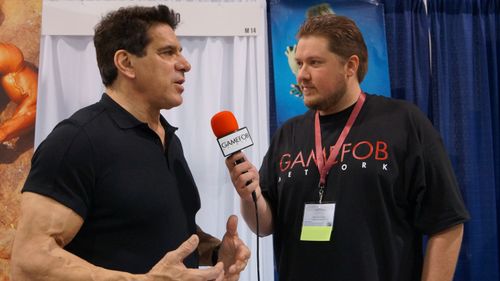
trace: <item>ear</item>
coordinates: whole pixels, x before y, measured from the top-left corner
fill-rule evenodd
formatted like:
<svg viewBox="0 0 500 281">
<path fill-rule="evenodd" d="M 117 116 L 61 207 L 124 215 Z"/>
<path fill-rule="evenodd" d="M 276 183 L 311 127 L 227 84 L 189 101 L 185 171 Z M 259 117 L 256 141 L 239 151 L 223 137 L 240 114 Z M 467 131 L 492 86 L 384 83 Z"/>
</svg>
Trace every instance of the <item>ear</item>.
<svg viewBox="0 0 500 281">
<path fill-rule="evenodd" d="M 346 73 L 347 77 L 351 77 L 353 76 L 357 77 L 357 72 L 359 65 L 359 57 L 356 55 L 352 55 L 347 61 L 345 65 Z"/>
<path fill-rule="evenodd" d="M 114 63 L 117 69 L 118 73 L 120 73 L 125 76 L 129 78 L 135 78 L 135 68 L 134 70 L 131 54 L 124 50 L 119 50 L 115 52 L 114 59 Z"/>
</svg>

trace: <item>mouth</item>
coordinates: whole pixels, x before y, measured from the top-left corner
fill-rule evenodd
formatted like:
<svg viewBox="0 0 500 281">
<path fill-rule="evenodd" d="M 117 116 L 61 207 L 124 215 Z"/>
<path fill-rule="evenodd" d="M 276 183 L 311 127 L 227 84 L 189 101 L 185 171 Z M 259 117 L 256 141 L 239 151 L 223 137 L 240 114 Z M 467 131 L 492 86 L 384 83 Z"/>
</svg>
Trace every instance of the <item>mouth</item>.
<svg viewBox="0 0 500 281">
<path fill-rule="evenodd" d="M 300 85 L 301 90 L 304 94 L 309 92 L 313 89 L 315 88 L 311 85 L 302 85 L 304 84 Z"/>
<path fill-rule="evenodd" d="M 185 81 L 185 79 L 184 78 L 180 78 L 182 79 L 175 80 L 174 83 L 177 84 L 182 85 Z"/>
<path fill-rule="evenodd" d="M 183 84 L 185 81 L 185 79 L 184 78 L 174 81 L 174 83 L 179 89 L 180 87 L 180 92 L 183 92 L 184 91 L 184 87 Z"/>
</svg>

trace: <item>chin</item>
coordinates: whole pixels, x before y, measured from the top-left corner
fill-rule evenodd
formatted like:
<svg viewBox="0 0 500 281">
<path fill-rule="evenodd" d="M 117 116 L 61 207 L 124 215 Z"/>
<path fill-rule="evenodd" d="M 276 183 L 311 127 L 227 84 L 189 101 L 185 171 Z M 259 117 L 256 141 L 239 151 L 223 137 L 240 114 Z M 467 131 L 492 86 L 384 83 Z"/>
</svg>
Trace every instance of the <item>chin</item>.
<svg viewBox="0 0 500 281">
<path fill-rule="evenodd" d="M 180 98 L 172 103 L 174 104 L 173 107 L 175 107 L 180 106 L 183 102 L 183 101 L 182 97 L 178 97 Z"/>
<path fill-rule="evenodd" d="M 182 98 L 178 98 L 180 99 L 173 100 L 169 100 L 165 101 L 164 106 L 162 108 L 167 110 L 173 108 L 180 106 L 182 104 L 183 100 Z"/>
<path fill-rule="evenodd" d="M 304 105 L 309 108 L 314 110 L 318 109 L 321 105 L 320 102 L 312 100 L 307 100 L 305 97 L 304 101 Z"/>
</svg>

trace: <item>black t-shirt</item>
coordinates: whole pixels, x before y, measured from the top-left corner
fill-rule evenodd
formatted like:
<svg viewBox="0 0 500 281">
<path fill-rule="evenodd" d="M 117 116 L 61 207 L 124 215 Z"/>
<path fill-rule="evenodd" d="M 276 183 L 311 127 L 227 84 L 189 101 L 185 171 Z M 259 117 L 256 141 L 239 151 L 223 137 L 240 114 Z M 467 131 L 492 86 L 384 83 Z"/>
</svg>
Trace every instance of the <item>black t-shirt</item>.
<svg viewBox="0 0 500 281">
<path fill-rule="evenodd" d="M 405 102 L 378 96 L 368 95 L 365 104 L 340 150 L 335 163 L 329 172 L 323 201 L 336 202 L 333 231 L 329 242 L 300 241 L 300 237 L 305 203 L 317 203 L 319 199 L 318 190 L 319 174 L 316 164 L 314 137 L 314 111 L 309 111 L 286 122 L 275 134 L 260 171 L 262 193 L 270 204 L 273 213 L 275 254 L 280 281 L 302 280 L 381 281 L 420 280 L 423 260 L 422 245 L 422 235 L 435 233 L 468 220 L 469 215 L 464 206 L 453 171 L 440 137 L 429 121 L 416 107 Z M 321 118 L 322 143 L 328 157 L 353 108 Z"/>
<path fill-rule="evenodd" d="M 148 272 L 167 252 L 175 249 L 192 234 L 196 232 L 195 216 L 200 207 L 199 194 L 184 157 L 180 141 L 174 134 L 175 128 L 167 124 L 166 119 L 160 118 L 166 132 L 166 149 L 163 149 L 160 138 L 146 124 L 139 121 L 104 94 L 100 102 L 80 110 L 68 119 L 61 122 L 39 146 L 32 159 L 32 167 L 22 192 L 35 192 L 54 199 L 73 210 L 85 220 L 78 233 L 65 249 L 95 265 L 110 269 L 139 273 Z M 198 257 L 196 251 L 183 262 L 189 267 L 198 267 Z"/>
</svg>

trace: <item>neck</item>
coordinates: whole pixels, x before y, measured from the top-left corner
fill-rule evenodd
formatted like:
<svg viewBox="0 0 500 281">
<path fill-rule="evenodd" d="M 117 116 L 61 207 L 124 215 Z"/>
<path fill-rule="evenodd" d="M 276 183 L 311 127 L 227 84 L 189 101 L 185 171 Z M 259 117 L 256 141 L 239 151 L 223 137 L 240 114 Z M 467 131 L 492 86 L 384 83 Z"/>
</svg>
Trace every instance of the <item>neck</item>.
<svg viewBox="0 0 500 281">
<path fill-rule="evenodd" d="M 136 93 L 128 91 L 124 91 L 119 88 L 121 87 L 106 87 L 106 94 L 117 103 L 136 118 L 142 122 L 147 123 L 150 128 L 154 130 L 160 125 L 160 110 L 151 107 L 146 101 L 141 98 L 143 95 Z"/>
<path fill-rule="evenodd" d="M 361 90 L 360 85 L 357 83 L 347 88 L 346 90 L 336 103 L 332 106 L 330 108 L 318 110 L 318 111 L 321 116 L 326 115 L 328 115 L 340 112 L 348 108 L 356 103 L 358 99 L 361 92 Z"/>
</svg>

